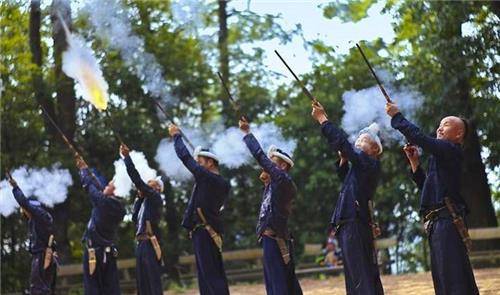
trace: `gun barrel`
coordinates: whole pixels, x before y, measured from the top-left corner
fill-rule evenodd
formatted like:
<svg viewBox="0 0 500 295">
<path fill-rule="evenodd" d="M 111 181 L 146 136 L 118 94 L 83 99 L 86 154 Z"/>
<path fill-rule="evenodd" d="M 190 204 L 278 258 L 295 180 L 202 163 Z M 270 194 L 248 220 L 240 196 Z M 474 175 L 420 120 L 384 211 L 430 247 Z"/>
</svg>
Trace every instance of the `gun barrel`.
<svg viewBox="0 0 500 295">
<path fill-rule="evenodd" d="M 60 128 L 49 114 L 48 112 L 43 105 L 39 104 L 40 108 L 41 107 L 42 111 L 51 123 L 56 129 L 60 134 L 64 141 L 70 149 L 74 154 L 76 156 L 80 157 L 84 163 L 88 166 L 87 162 L 84 159 L 73 144 L 68 139 Z M 98 188 L 103 189 L 103 188 L 95 175 L 91 170 L 90 174 Z"/>
<path fill-rule="evenodd" d="M 248 121 L 247 116 L 242 114 L 239 104 L 236 102 L 229 90 L 229 89 L 224 81 L 222 74 L 219 72 L 217 72 L 217 74 L 224 89 L 230 101 L 233 108 L 237 113 L 240 118 L 243 118 Z"/>
<path fill-rule="evenodd" d="M 278 52 L 279 51 L 275 50 L 274 51 L 279 58 L 286 67 L 288 69 L 295 79 L 299 84 L 304 94 L 309 97 L 312 101 L 317 101 L 316 99 L 304 85 L 302 82 L 282 57 Z"/>
<path fill-rule="evenodd" d="M 113 132 L 115 136 L 119 142 L 120 144 L 124 144 L 124 142 L 120 134 L 117 130 L 115 122 L 111 116 L 108 110 L 106 108 L 105 113 L 106 117 L 110 120 L 112 127 Z"/>
<path fill-rule="evenodd" d="M 379 79 L 368 60 L 366 56 L 361 48 L 357 42 L 356 45 L 364 60 L 372 74 L 376 81 L 381 91 L 385 98 L 388 103 L 392 103 L 392 101 L 386 91 Z"/>
<path fill-rule="evenodd" d="M 169 119 L 169 117 L 167 113 L 163 107 L 162 107 L 160 103 L 153 98 L 151 98 L 152 100 L 156 105 L 162 112 L 167 118 L 168 121 L 173 124 L 174 123 L 173 120 Z M 182 131 L 181 129 L 180 133 L 181 135 L 192 150 L 194 150 L 194 146 L 192 143 Z"/>
</svg>

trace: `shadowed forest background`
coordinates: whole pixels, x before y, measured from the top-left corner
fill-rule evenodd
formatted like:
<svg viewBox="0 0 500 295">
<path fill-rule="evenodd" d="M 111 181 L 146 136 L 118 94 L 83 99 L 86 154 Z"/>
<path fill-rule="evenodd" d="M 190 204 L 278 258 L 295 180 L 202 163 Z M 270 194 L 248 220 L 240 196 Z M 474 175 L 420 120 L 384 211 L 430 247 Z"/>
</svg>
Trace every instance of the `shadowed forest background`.
<svg viewBox="0 0 500 295">
<path fill-rule="evenodd" d="M 220 121 L 226 127 L 236 126 L 238 118 L 217 79 L 216 71 L 220 71 L 245 114 L 254 122 L 274 122 L 287 138 L 296 139 L 297 145 L 294 154 L 296 166 L 291 170 L 299 191 L 291 221 L 291 229 L 298 244 L 323 242 L 327 236 L 328 224 L 341 184 L 333 169 L 338 156 L 330 151 L 317 126 L 310 116 L 310 102 L 284 68 L 280 73 L 268 70 L 262 63 L 263 56 L 274 54 L 259 47 L 260 41 L 279 40 L 283 46 L 302 33 L 300 24 L 290 31 L 281 27 L 281 15 L 266 15 L 230 8 L 226 1 L 206 1 L 199 30 L 209 31 L 210 38 L 175 24 L 170 1 L 143 1 L 123 0 L 122 4 L 136 34 L 145 40 L 145 50 L 153 55 L 162 68 L 164 78 L 179 101 L 167 110 L 173 118 L 188 118 L 192 125 L 205 127 Z M 384 12 L 393 16 L 394 42 L 386 43 L 381 39 L 367 41 L 359 40 L 372 64 L 391 73 L 398 83 L 418 91 L 425 100 L 416 113 L 416 123 L 431 134 L 443 116 L 451 114 L 462 115 L 470 119 L 472 129 L 464 147 L 463 196 L 472 211 L 467 220 L 470 227 L 497 227 L 500 214 L 500 133 L 496 124 L 500 124 L 500 2 L 386 1 Z M 107 117 L 76 96 L 73 81 L 61 71 L 61 57 L 67 45 L 61 24 L 53 13 L 61 0 L 49 1 L 2 1 L 0 5 L 1 145 L 2 180 L 4 167 L 48 167 L 57 162 L 71 171 L 73 182 L 66 201 L 52 207 L 61 264 L 78 263 L 83 259 L 81 238 L 90 214 L 90 203 L 80 184 L 73 157 L 55 130 L 43 116 L 39 104 L 43 105 L 56 120 L 67 136 L 81 147 L 88 162 L 109 178 L 113 176 L 119 146 Z M 97 37 L 85 14 L 67 11 L 63 16 L 73 31 L 85 38 L 98 60 L 112 95 L 109 110 L 123 139 L 131 149 L 142 151 L 153 168 L 159 169 L 154 159 L 159 141 L 168 137 L 165 118 L 158 113 L 141 81 L 106 40 Z M 394 266 L 386 272 L 413 272 L 429 269 L 428 251 L 418 213 L 419 194 L 410 177 L 408 164 L 398 142 L 386 143 L 382 161 L 383 175 L 375 197 L 375 213 L 384 237 L 396 236 L 399 243 L 389 254 Z M 311 54 L 312 70 L 301 77 L 306 85 L 327 110 L 330 120 L 339 125 L 343 114 L 343 92 L 371 87 L 376 84 L 355 46 L 346 54 L 341 54 L 321 40 L 304 39 L 304 45 Z M 255 162 L 236 169 L 222 168 L 222 174 L 231 180 L 232 190 L 224 211 L 225 233 L 225 250 L 256 248 L 255 226 L 262 188 Z M 1 218 L 1 292 L 21 290 L 27 283 L 30 264 L 26 223 L 18 212 Z M 162 228 L 166 270 L 171 284 L 179 280 L 177 265 L 179 255 L 191 253 L 191 243 L 179 222 L 191 192 L 192 182 L 166 182 Z M 377 0 L 321 3 L 324 18 L 356 22 L 367 16 L 367 11 Z M 121 226 L 117 243 L 121 258 L 134 257 L 134 226 L 129 217 Z M 498 248 L 500 240 L 475 243 L 477 249 Z M 467 35 L 461 31 L 465 23 L 473 23 L 476 32 Z M 71 9 L 78 9 L 84 1 L 72 1 Z M 132 211 L 133 193 L 127 209 Z"/>
</svg>

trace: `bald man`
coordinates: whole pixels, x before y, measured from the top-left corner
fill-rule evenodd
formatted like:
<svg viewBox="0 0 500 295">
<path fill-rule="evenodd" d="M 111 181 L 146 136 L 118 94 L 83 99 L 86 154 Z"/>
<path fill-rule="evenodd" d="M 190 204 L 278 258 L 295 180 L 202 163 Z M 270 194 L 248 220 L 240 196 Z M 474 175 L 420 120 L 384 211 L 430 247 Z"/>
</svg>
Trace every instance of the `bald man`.
<svg viewBox="0 0 500 295">
<path fill-rule="evenodd" d="M 467 252 L 466 246 L 457 228 L 453 222 L 453 212 L 462 218 L 468 213 L 468 209 L 460 193 L 460 179 L 462 168 L 463 155 L 461 146 L 467 133 L 467 124 L 463 119 L 453 116 L 449 116 L 442 119 L 436 133 L 436 138 L 425 135 L 420 129 L 405 118 L 394 103 L 386 103 L 386 113 L 392 117 L 391 122 L 392 127 L 400 131 L 412 145 L 420 146 L 426 152 L 431 154 L 429 159 L 427 173 L 423 171 L 418 160 L 418 153 L 410 146 L 406 147 L 405 151 L 412 167 L 413 178 L 421 191 L 420 213 L 424 220 L 431 252 L 431 264 L 434 287 L 436 295 L 452 294 L 456 295 L 479 294 Z M 445 199 L 449 201 L 450 206 L 454 212 L 445 204 Z"/>
</svg>

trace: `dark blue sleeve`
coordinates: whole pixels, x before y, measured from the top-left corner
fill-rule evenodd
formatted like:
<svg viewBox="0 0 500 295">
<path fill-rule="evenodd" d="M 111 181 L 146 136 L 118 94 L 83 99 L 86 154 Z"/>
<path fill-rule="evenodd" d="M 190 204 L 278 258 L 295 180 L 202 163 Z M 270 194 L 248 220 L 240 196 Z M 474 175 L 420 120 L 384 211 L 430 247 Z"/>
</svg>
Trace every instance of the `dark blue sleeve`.
<svg viewBox="0 0 500 295">
<path fill-rule="evenodd" d="M 264 170 L 265 171 L 270 174 L 271 178 L 273 178 L 277 180 L 281 177 L 286 175 L 286 172 L 283 170 L 278 168 L 276 164 L 269 159 L 256 139 L 253 134 L 249 133 L 250 134 L 245 135 L 243 139 L 248 148 L 253 156 Z"/>
<path fill-rule="evenodd" d="M 426 179 L 426 175 L 424 171 L 421 167 L 420 164 L 415 172 L 412 171 L 412 177 L 413 181 L 417 184 L 417 187 L 421 190 L 422 190 L 424 183 Z"/>
<path fill-rule="evenodd" d="M 157 193 L 157 192 L 143 181 L 135 167 L 135 166 L 130 156 L 126 156 L 124 160 L 126 166 L 127 172 L 132 181 L 138 190 L 139 190 L 146 195 L 144 196 L 149 196 Z"/>
<path fill-rule="evenodd" d="M 419 128 L 407 120 L 401 113 L 397 113 L 391 120 L 391 126 L 396 129 L 400 131 L 406 138 L 410 143 L 420 146 L 423 150 L 432 154 L 440 157 L 444 157 L 454 155 L 457 148 L 453 143 L 447 141 L 434 138 L 424 134 Z"/>
<path fill-rule="evenodd" d="M 52 219 L 49 213 L 42 208 L 38 206 L 35 206 L 29 203 L 29 201 L 25 196 L 21 189 L 20 188 L 16 186 L 12 190 L 14 197 L 20 206 L 25 210 L 31 214 L 32 218 L 45 224 L 47 224 L 51 223 L 51 219 Z"/>
<path fill-rule="evenodd" d="M 326 121 L 321 125 L 321 129 L 322 133 L 327 139 L 330 146 L 334 151 L 339 151 L 348 158 L 349 161 L 355 165 L 364 164 L 364 159 L 360 152 L 355 150 L 353 146 L 348 140 L 347 134 L 342 130 L 333 125 L 333 123 Z"/>
<path fill-rule="evenodd" d="M 99 205 L 106 198 L 100 189 L 97 188 L 88 168 L 84 169 L 81 169 L 79 173 L 80 175 L 81 182 L 83 187 L 87 192 L 89 196 L 92 206 L 95 207 Z"/>
<path fill-rule="evenodd" d="M 138 220 L 137 220 L 140 209 L 142 204 L 144 200 L 145 199 L 141 198 L 137 197 L 134 203 L 132 218 L 132 221 L 135 223 L 137 223 Z"/>
<path fill-rule="evenodd" d="M 337 173 L 341 181 L 342 179 L 342 182 L 345 178 L 349 170 L 349 163 L 347 162 L 343 163 L 343 165 L 340 165 L 340 161 L 339 159 L 336 163 L 336 165 Z"/>
<path fill-rule="evenodd" d="M 193 174 L 196 179 L 206 176 L 210 175 L 210 172 L 197 163 L 193 157 L 189 152 L 184 143 L 180 134 L 174 135 L 174 146 L 176 153 L 178 157 L 183 163 L 188 170 Z"/>
</svg>

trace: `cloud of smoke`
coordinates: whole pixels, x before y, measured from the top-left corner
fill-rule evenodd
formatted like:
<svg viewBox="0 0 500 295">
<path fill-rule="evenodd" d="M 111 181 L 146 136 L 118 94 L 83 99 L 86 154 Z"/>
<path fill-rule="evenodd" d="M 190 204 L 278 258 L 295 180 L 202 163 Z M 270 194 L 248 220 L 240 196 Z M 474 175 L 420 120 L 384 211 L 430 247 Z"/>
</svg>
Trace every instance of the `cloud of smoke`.
<svg viewBox="0 0 500 295">
<path fill-rule="evenodd" d="M 391 127 L 390 122 L 390 118 L 385 111 L 385 99 L 377 85 L 369 88 L 357 91 L 351 90 L 344 93 L 342 97 L 344 103 L 343 107 L 344 113 L 342 120 L 342 126 L 344 130 L 354 138 L 362 128 L 369 126 L 373 122 L 377 122 L 380 127 L 380 137 L 386 141 L 398 141 L 402 140 L 402 135 Z M 413 118 L 417 109 L 423 104 L 423 98 L 419 93 L 404 86 L 396 87 L 387 72 L 377 72 L 377 74 L 383 81 L 384 86 L 391 98 L 408 118 Z"/>
<path fill-rule="evenodd" d="M 237 168 L 243 165 L 250 163 L 252 157 L 245 144 L 242 139 L 244 134 L 236 127 L 231 127 L 221 134 L 217 136 L 212 148 L 215 153 L 219 156 L 221 163 L 229 168 Z M 273 144 L 284 151 L 292 155 L 296 145 L 296 141 L 291 139 L 285 139 L 281 133 L 280 129 L 273 123 L 263 123 L 265 124 L 251 126 L 251 131 L 259 141 L 265 152 Z"/>
<path fill-rule="evenodd" d="M 213 133 L 207 136 L 201 129 L 183 129 L 183 131 L 195 146 L 200 144 L 204 147 L 209 147 L 219 158 L 221 164 L 231 168 L 237 168 L 252 162 L 252 157 L 243 141 L 243 134 L 237 127 L 231 127 L 224 131 L 220 131 L 220 126 L 213 126 Z M 176 155 L 173 142 L 169 139 L 163 139 L 160 143 L 157 149 L 157 154 L 155 158 L 159 165 L 161 170 L 165 172 L 169 177 L 177 181 L 185 181 L 191 179 L 191 174 L 185 167 Z M 279 128 L 272 123 L 265 123 L 261 125 L 253 125 L 251 128 L 252 132 L 260 142 L 266 152 L 270 145 L 274 144 L 288 153 L 292 154 L 296 146 L 296 141 L 284 138 Z"/>
<path fill-rule="evenodd" d="M 68 169 L 60 169 L 60 164 L 56 163 L 50 168 L 29 168 L 26 166 L 22 166 L 10 172 L 13 178 L 14 178 L 26 197 L 36 197 L 42 203 L 49 207 L 53 207 L 54 205 L 65 201 L 68 193 L 68 187 L 72 185 L 73 181 Z M 4 216 L 8 216 L 14 212 L 19 206 L 14 198 L 11 188 L 7 180 L 0 181 L 0 213 Z"/>
<path fill-rule="evenodd" d="M 132 188 L 133 188 L 133 184 L 127 172 L 124 160 L 120 158 L 114 162 L 115 170 L 115 174 L 113 178 L 115 186 L 115 195 L 125 197 L 129 195 Z M 148 163 L 145 156 L 142 152 L 136 151 L 131 151 L 130 156 L 134 164 L 136 169 L 141 177 L 143 181 L 147 183 L 148 181 L 157 177 L 157 171 L 151 168 Z"/>
<path fill-rule="evenodd" d="M 125 63 L 140 80 L 142 82 L 144 91 L 168 104 L 172 104 L 177 101 L 171 94 L 171 86 L 164 80 L 161 65 L 157 62 L 155 57 L 150 53 L 146 52 L 144 39 L 138 36 L 133 32 L 128 12 L 117 0 L 91 0 L 86 3 L 83 9 L 88 15 L 90 22 L 95 29 L 95 33 L 101 38 L 108 41 L 110 47 L 119 51 L 121 56 Z"/>
</svg>

